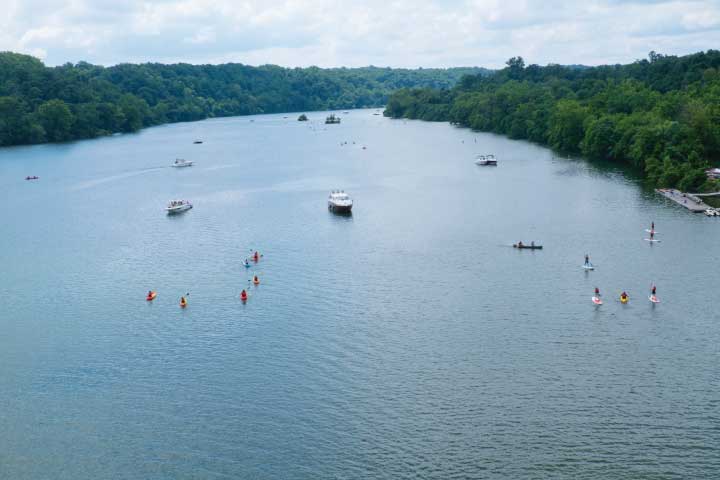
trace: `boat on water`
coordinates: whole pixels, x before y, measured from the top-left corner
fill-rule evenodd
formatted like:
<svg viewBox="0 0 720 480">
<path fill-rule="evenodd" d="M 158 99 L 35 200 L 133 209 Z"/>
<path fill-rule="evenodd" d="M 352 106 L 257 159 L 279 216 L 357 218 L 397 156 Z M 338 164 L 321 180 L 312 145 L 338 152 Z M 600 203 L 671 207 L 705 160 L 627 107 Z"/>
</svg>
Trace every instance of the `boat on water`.
<svg viewBox="0 0 720 480">
<path fill-rule="evenodd" d="M 204 142 L 201 140 L 196 140 L 192 143 L 197 144 L 201 144 Z"/>
<path fill-rule="evenodd" d="M 185 167 L 189 167 L 193 165 L 193 161 L 189 161 L 182 159 L 176 159 L 172 165 L 172 167 L 179 168 Z"/>
<path fill-rule="evenodd" d="M 720 210 L 712 208 L 709 208 L 705 210 L 704 213 L 706 216 L 720 216 Z"/>
<path fill-rule="evenodd" d="M 298 121 L 308 121 L 308 117 L 303 113 L 298 117 Z"/>
<path fill-rule="evenodd" d="M 335 213 L 351 213 L 353 205 L 353 201 L 348 194 L 343 191 L 337 191 L 333 190 L 330 194 L 328 198 L 328 209 Z"/>
<path fill-rule="evenodd" d="M 497 160 L 494 155 L 490 154 L 491 155 L 479 155 L 476 157 L 475 164 L 481 166 L 497 166 Z"/>
<path fill-rule="evenodd" d="M 25 180 L 29 181 L 32 180 L 36 180 L 40 178 L 37 176 L 27 176 L 26 175 Z"/>
<path fill-rule="evenodd" d="M 341 121 L 340 117 L 339 117 L 334 114 L 332 114 L 327 117 L 326 116 L 325 124 L 339 124 L 342 122 Z"/>
<path fill-rule="evenodd" d="M 173 200 L 168 203 L 166 210 L 168 214 L 175 214 L 179 213 L 184 212 L 194 207 L 189 201 L 183 200 Z"/>
<path fill-rule="evenodd" d="M 535 245 L 533 241 L 529 244 L 524 244 L 521 242 L 514 244 L 513 243 L 513 247 L 519 249 L 527 249 L 536 250 L 543 249 L 543 245 Z"/>
</svg>

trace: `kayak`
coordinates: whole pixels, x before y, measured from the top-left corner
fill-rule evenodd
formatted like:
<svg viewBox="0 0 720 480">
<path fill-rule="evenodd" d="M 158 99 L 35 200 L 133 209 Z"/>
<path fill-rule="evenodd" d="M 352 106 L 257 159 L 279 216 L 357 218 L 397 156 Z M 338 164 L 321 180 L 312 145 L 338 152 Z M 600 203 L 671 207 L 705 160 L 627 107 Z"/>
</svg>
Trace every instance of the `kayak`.
<svg viewBox="0 0 720 480">
<path fill-rule="evenodd" d="M 603 304 L 602 300 L 598 297 L 597 296 L 593 296 L 592 298 L 592 302 L 597 305 L 601 305 Z"/>
<path fill-rule="evenodd" d="M 246 302 L 248 298 L 248 296 L 247 295 L 243 296 L 241 294 L 240 299 L 242 302 Z"/>
<path fill-rule="evenodd" d="M 660 303 L 660 301 L 655 295 L 651 295 L 649 298 L 650 302 L 655 303 Z"/>
<path fill-rule="evenodd" d="M 146 300 L 149 301 L 151 301 L 155 299 L 157 295 L 157 292 L 152 292 L 150 295 L 146 296 Z"/>
<path fill-rule="evenodd" d="M 623 297 L 624 296 L 620 296 L 620 302 L 624 304 L 628 303 L 629 299 L 629 296 Z"/>
<path fill-rule="evenodd" d="M 187 305 L 187 301 L 181 301 L 180 303 L 180 307 L 183 308 L 185 308 Z"/>
<path fill-rule="evenodd" d="M 244 263 L 245 268 L 250 268 L 251 266 L 251 264 L 249 263 Z"/>
<path fill-rule="evenodd" d="M 258 285 L 259 285 L 260 282 L 258 278 L 254 278 L 256 279 L 253 279 L 253 284 Z"/>
</svg>

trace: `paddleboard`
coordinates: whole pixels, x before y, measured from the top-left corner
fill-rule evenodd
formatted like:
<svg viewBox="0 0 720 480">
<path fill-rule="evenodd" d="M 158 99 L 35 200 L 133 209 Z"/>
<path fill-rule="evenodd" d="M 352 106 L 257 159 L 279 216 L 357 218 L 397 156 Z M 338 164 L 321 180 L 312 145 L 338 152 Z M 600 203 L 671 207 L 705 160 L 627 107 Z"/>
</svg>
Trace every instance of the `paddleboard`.
<svg viewBox="0 0 720 480">
<path fill-rule="evenodd" d="M 644 240 L 652 243 L 657 243 L 662 241 L 658 239 L 653 239 L 645 238 Z"/>
<path fill-rule="evenodd" d="M 645 232 L 650 233 L 651 233 L 654 231 L 650 229 L 645 229 Z M 659 233 L 656 229 L 654 232 L 655 234 Z"/>
<path fill-rule="evenodd" d="M 660 303 L 660 301 L 655 295 L 651 295 L 649 298 L 649 300 L 653 303 Z"/>
<path fill-rule="evenodd" d="M 601 299 L 599 297 L 593 296 L 592 298 L 592 302 L 597 305 L 602 305 L 603 303 Z"/>
<path fill-rule="evenodd" d="M 582 265 L 582 268 L 586 270 L 594 270 L 595 267 L 591 264 L 592 265 Z"/>
</svg>

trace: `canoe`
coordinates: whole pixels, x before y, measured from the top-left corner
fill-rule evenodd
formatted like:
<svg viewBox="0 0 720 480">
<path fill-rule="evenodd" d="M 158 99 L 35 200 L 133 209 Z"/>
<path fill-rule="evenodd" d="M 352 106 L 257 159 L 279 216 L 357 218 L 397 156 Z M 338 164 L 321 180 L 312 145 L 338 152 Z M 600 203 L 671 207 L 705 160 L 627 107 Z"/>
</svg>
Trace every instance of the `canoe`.
<svg viewBox="0 0 720 480">
<path fill-rule="evenodd" d="M 514 249 L 515 248 L 522 249 L 530 249 L 532 250 L 543 249 L 543 246 L 539 245 L 523 245 L 513 244 Z"/>
</svg>

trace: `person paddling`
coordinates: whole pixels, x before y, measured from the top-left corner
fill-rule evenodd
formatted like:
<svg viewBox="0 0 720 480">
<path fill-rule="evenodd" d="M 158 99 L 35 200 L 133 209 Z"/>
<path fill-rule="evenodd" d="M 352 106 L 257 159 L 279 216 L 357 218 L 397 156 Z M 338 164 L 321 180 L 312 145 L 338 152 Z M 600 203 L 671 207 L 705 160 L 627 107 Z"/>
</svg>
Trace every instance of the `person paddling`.
<svg viewBox="0 0 720 480">
<path fill-rule="evenodd" d="M 584 265 L 586 266 L 590 266 L 590 261 L 589 256 L 587 253 L 585 256 L 585 261 Z"/>
<path fill-rule="evenodd" d="M 245 289 L 244 289 L 241 291 L 240 298 L 242 301 L 246 301 L 248 297 L 247 293 Z"/>
<path fill-rule="evenodd" d="M 652 296 L 656 296 L 656 287 L 657 286 L 653 285 L 651 290 L 651 294 Z"/>
<path fill-rule="evenodd" d="M 596 297 L 600 298 L 600 292 L 598 287 L 595 287 L 594 292 Z"/>
</svg>

